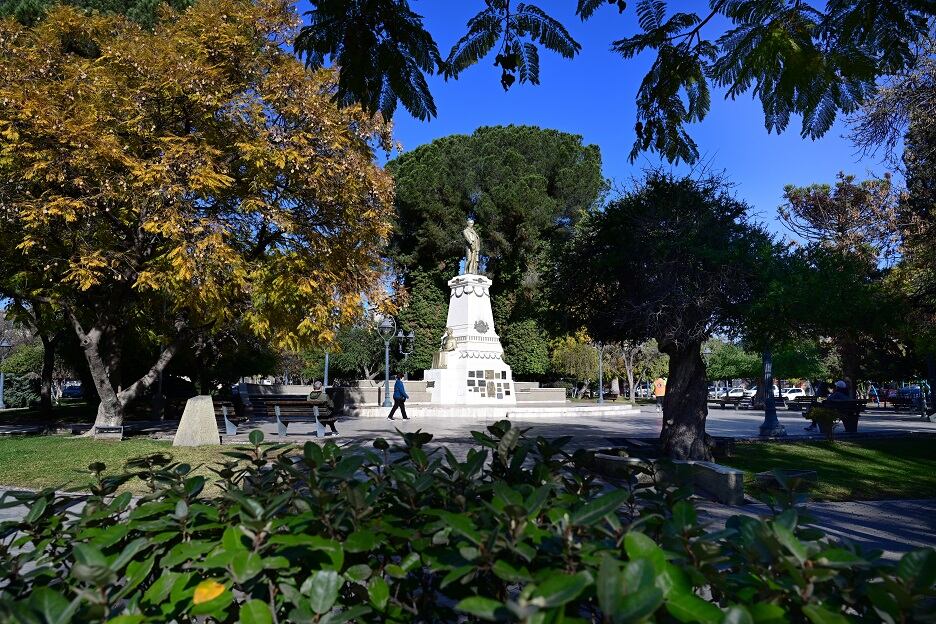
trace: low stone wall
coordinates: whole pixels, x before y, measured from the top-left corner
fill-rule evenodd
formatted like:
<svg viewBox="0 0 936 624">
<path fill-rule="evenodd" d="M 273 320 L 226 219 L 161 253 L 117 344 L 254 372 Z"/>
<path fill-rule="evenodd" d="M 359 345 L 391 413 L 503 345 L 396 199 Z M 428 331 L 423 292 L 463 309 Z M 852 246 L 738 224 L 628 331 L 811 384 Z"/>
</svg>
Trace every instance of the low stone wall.
<svg viewBox="0 0 936 624">
<path fill-rule="evenodd" d="M 686 460 L 648 460 L 631 457 L 621 457 L 599 453 L 595 457 L 594 470 L 604 475 L 616 478 L 626 477 L 636 466 L 653 464 L 663 477 L 676 483 L 691 485 L 699 494 L 721 503 L 732 505 L 740 505 L 744 503 L 744 472 L 739 470 L 711 462 Z M 651 478 L 647 475 L 638 475 L 638 481 L 649 482 Z"/>
</svg>

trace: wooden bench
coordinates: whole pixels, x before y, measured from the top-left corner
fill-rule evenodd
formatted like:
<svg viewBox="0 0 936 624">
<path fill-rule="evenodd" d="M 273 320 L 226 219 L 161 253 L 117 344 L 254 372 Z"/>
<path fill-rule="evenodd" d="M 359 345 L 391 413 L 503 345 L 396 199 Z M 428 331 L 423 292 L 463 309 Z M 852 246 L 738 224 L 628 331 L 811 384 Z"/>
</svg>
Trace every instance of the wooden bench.
<svg viewBox="0 0 936 624">
<path fill-rule="evenodd" d="M 293 423 L 311 423 L 316 425 L 316 437 L 326 437 L 324 425 L 331 425 L 335 434 L 333 425 L 338 419 L 337 410 L 330 410 L 325 406 L 314 406 L 304 399 L 300 401 L 293 398 L 282 400 L 278 397 L 272 401 L 264 401 L 267 417 L 276 422 L 278 436 L 288 436 L 288 426 Z M 318 412 L 316 417 L 316 407 Z"/>
<path fill-rule="evenodd" d="M 786 408 L 791 411 L 798 411 L 802 412 L 816 402 L 816 398 L 812 396 L 800 396 L 793 399 L 785 401 Z"/>
</svg>

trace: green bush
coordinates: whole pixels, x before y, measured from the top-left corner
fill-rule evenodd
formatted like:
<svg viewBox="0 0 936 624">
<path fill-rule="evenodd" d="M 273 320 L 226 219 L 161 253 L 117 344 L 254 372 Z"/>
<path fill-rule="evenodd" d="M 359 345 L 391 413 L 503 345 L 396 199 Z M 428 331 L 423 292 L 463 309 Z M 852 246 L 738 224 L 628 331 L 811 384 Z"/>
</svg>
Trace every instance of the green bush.
<svg viewBox="0 0 936 624">
<path fill-rule="evenodd" d="M 621 489 L 603 487 L 587 469 L 589 454 L 563 452 L 565 440 L 530 439 L 504 420 L 473 436 L 479 445 L 460 462 L 447 449 L 427 452 L 428 433 L 406 433 L 398 446 L 376 439 L 373 449 L 307 443 L 299 454 L 292 446 L 263 443 L 260 432 L 251 433 L 251 447 L 227 453 L 231 461 L 216 468 L 223 495 L 209 500 L 203 493 L 207 480 L 161 454 L 129 462 L 123 476 L 103 476 L 104 464 L 92 464 L 93 490 L 79 514 L 67 514 L 68 498 L 51 490 L 6 495 L 7 503 L 27 505 L 25 519 L 0 525 L 0 622 L 220 622 L 271 623 L 524 621 L 532 623 L 587 622 L 778 622 L 911 621 L 932 618 L 936 552 L 922 549 L 892 565 L 852 545 L 834 543 L 804 524 L 808 519 L 793 505 L 769 519 L 734 516 L 721 531 L 709 532 L 700 524 L 687 492 L 633 476 Z M 151 492 L 135 501 L 118 487 L 135 477 L 145 480 Z"/>
<path fill-rule="evenodd" d="M 5 406 L 9 408 L 26 408 L 38 405 L 40 397 L 40 377 L 34 373 L 28 373 L 26 374 L 5 376 L 3 397 Z"/>
<path fill-rule="evenodd" d="M 0 371 L 10 375 L 25 375 L 31 373 L 41 375 L 43 360 L 43 348 L 41 344 L 24 344 L 15 348 L 0 364 Z"/>
</svg>

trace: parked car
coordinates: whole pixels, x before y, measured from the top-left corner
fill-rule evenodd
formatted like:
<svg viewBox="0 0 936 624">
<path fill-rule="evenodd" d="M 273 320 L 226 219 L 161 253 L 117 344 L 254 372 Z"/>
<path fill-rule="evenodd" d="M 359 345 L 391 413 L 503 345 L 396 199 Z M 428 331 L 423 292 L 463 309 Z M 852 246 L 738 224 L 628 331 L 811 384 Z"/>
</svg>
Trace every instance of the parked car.
<svg viewBox="0 0 936 624">
<path fill-rule="evenodd" d="M 795 399 L 798 397 L 803 397 L 807 395 L 804 389 L 796 387 L 791 387 L 783 390 L 779 395 L 785 400 L 790 401 Z"/>
<path fill-rule="evenodd" d="M 755 386 L 744 391 L 744 396 L 749 398 L 753 398 L 757 391 L 758 386 Z M 775 384 L 773 387 L 773 394 L 775 398 L 781 396 L 779 390 Z"/>
<path fill-rule="evenodd" d="M 78 399 L 83 398 L 83 392 L 81 384 L 75 384 L 66 386 L 62 389 L 61 398 L 72 399 Z"/>
<path fill-rule="evenodd" d="M 727 396 L 727 398 L 740 398 L 746 396 L 745 389 L 741 388 L 732 388 L 726 393 L 722 392 L 719 398 L 723 398 Z"/>
</svg>

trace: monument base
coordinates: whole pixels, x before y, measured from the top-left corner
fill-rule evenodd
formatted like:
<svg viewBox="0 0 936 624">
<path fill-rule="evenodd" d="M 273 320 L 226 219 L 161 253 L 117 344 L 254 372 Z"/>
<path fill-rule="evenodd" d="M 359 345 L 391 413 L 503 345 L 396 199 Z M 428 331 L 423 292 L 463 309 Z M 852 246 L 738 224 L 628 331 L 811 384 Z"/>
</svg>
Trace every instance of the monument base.
<svg viewBox="0 0 936 624">
<path fill-rule="evenodd" d="M 435 419 L 461 418 L 489 422 L 505 419 L 530 420 L 535 419 L 566 419 L 571 422 L 578 417 L 622 417 L 640 414 L 640 410 L 626 404 L 610 404 L 594 405 L 570 404 L 562 405 L 550 404 L 514 406 L 492 405 L 441 405 L 433 403 L 407 403 L 407 411 L 411 421 Z M 381 418 L 386 419 L 389 409 L 377 406 L 353 406 L 345 409 L 347 416 L 353 418 Z"/>
</svg>

